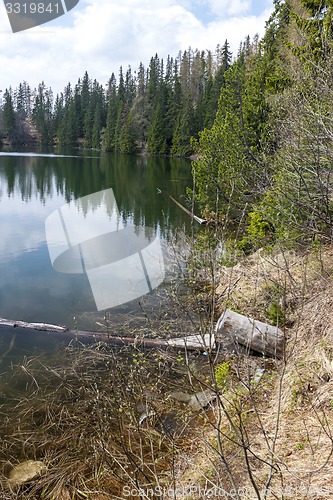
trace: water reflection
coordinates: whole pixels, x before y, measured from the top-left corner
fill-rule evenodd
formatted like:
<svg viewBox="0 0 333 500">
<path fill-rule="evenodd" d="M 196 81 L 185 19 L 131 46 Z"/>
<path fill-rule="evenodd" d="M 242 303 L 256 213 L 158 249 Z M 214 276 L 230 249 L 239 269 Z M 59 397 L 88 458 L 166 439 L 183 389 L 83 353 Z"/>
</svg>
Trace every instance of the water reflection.
<svg viewBox="0 0 333 500">
<path fill-rule="evenodd" d="M 47 247 L 44 224 L 48 216 L 55 210 L 67 203 L 73 202 L 84 213 L 88 210 L 81 198 L 91 193 L 112 188 L 115 196 L 122 224 L 151 227 L 167 242 L 176 227 L 190 226 L 190 219 L 158 191 L 173 193 L 174 197 L 181 200 L 191 182 L 190 162 L 183 160 L 101 154 L 90 151 L 78 157 L 76 152 L 71 156 L 38 155 L 32 156 L 0 155 L 0 309 L 0 316 L 31 321 L 59 322 L 73 327 L 73 317 L 84 318 L 96 309 L 87 276 L 57 273 L 52 267 Z M 82 318 L 80 328 L 92 328 L 95 319 L 92 315 L 88 321 Z M 124 308 L 125 315 L 130 309 Z"/>
<path fill-rule="evenodd" d="M 175 198 L 183 197 L 187 186 L 191 185 L 191 169 L 189 160 L 157 158 L 142 156 L 136 157 L 117 155 L 103 154 L 99 157 L 81 156 L 6 156 L 4 152 L 0 157 L 0 202 L 6 193 L 9 197 L 15 195 L 25 201 L 35 198 L 45 204 L 47 198 L 62 197 L 68 202 L 73 199 L 81 198 L 91 193 L 109 188 L 113 189 L 121 215 L 126 222 L 131 216 L 135 225 L 159 226 L 164 237 L 172 230 L 178 218 L 183 224 L 188 220 L 181 215 L 178 208 L 170 204 L 163 194 L 158 196 L 159 189 L 162 193 L 171 192 Z"/>
<path fill-rule="evenodd" d="M 52 213 L 45 222 L 47 242 L 51 261 L 54 269 L 60 272 L 69 273 L 87 274 L 98 311 L 129 302 L 150 292 L 162 283 L 165 277 L 164 262 L 160 240 L 152 228 L 122 224 L 112 188 L 88 195 L 78 200 L 84 208 L 77 207 L 75 203 L 68 203 Z"/>
</svg>

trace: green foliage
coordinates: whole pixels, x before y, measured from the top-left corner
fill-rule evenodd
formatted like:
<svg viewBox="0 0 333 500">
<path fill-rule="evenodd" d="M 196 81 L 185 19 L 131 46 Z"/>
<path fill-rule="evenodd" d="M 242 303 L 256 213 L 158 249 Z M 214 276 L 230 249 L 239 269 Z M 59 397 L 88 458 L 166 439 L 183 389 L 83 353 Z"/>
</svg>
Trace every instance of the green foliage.
<svg viewBox="0 0 333 500">
<path fill-rule="evenodd" d="M 12 142 L 17 138 L 16 128 L 22 131 L 21 121 L 32 117 L 44 144 L 53 145 L 54 141 L 61 146 L 75 146 L 78 142 L 88 148 L 102 148 L 106 150 L 127 153 L 134 153 L 139 150 L 148 150 L 151 154 L 186 156 L 192 152 L 190 143 L 192 135 L 196 135 L 207 124 L 211 125 L 215 117 L 221 87 L 224 83 L 224 74 L 230 64 L 231 56 L 227 40 L 222 48 L 218 46 L 215 53 L 189 49 L 175 59 L 169 56 L 165 62 L 156 55 L 151 59 L 147 70 L 141 62 L 135 77 L 130 67 L 125 72 L 120 67 L 118 81 L 113 72 L 106 89 L 96 81 L 92 81 L 86 72 L 74 87 L 69 83 L 62 92 L 53 99 L 52 90 L 46 88 L 44 82 L 36 89 L 32 90 L 24 81 L 15 91 L 9 91 L 11 101 L 4 99 L 1 128 L 3 137 L 10 132 Z"/>
<path fill-rule="evenodd" d="M 310 60 L 317 62 L 325 59 L 331 53 L 331 44 L 333 32 L 332 23 L 332 18 L 333 6 L 331 0 L 301 0 L 302 5 L 306 8 L 308 14 L 302 15 L 294 11 L 290 14 L 293 20 L 305 39 L 305 43 L 297 45 L 291 44 L 294 53 L 298 55 L 308 70 L 312 71 Z"/>
<path fill-rule="evenodd" d="M 274 241 L 275 236 L 275 232 L 274 227 L 269 221 L 263 218 L 262 209 L 261 211 L 259 206 L 258 208 L 254 210 L 248 214 L 248 223 L 246 227 L 246 233 L 237 243 L 237 248 L 247 254 L 259 247 L 264 246 Z"/>
<path fill-rule="evenodd" d="M 5 91 L 2 112 L 2 135 L 14 137 L 22 119 L 32 118 L 44 143 L 53 144 L 55 136 L 62 147 L 84 141 L 85 146 L 132 154 L 139 150 L 146 150 L 153 154 L 186 156 L 194 152 L 198 155 L 192 166 L 195 201 L 211 223 L 238 224 L 240 238 L 234 248 L 245 253 L 278 242 L 284 246 L 303 245 L 332 241 L 333 215 L 333 176 L 332 161 L 333 111 L 332 1 L 300 0 L 293 2 L 276 0 L 262 40 L 246 38 L 232 63 L 228 40 L 214 52 L 188 49 L 175 59 L 168 56 L 166 63 L 155 54 L 146 70 L 141 62 L 135 78 L 130 67 L 125 72 L 120 67 L 118 79 L 112 74 L 106 91 L 96 80 L 92 81 L 86 73 L 73 89 L 69 83 L 53 103 L 52 91 L 43 83 L 33 91 L 24 83 L 15 91 Z"/>
<path fill-rule="evenodd" d="M 38 87 L 37 96 L 36 94 L 34 106 L 32 112 L 32 119 L 39 132 L 41 136 L 41 143 L 46 144 L 53 143 L 53 123 L 52 116 L 53 98 L 53 94 L 51 89 L 47 89 L 43 81 Z"/>
<path fill-rule="evenodd" d="M 151 125 L 148 132 L 148 152 L 155 154 L 162 154 L 162 155 L 167 153 L 167 144 L 165 134 L 165 118 L 163 113 L 163 109 L 161 104 L 159 104 L 154 111 L 152 119 Z"/>
<path fill-rule="evenodd" d="M 279 326 L 283 326 L 284 325 L 286 320 L 284 312 L 282 308 L 278 302 L 277 301 L 273 301 L 265 311 L 265 314 L 273 325 Z"/>
<path fill-rule="evenodd" d="M 284 307 L 283 307 L 285 291 L 281 285 L 274 283 L 270 283 L 263 289 L 264 293 L 264 297 L 263 298 L 267 305 L 265 308 L 264 313 L 267 318 L 270 322 L 272 324 L 280 327 L 285 325 L 287 320 L 286 315 L 286 311 Z"/>
<path fill-rule="evenodd" d="M 332 178 L 332 118 L 333 80 L 331 48 L 333 43 L 330 19 L 332 7 L 329 2 L 315 2 L 303 0 L 303 4 L 311 16 L 303 9 L 293 10 L 289 3 L 276 2 L 274 12 L 268 22 L 265 37 L 261 42 L 251 43 L 247 40 L 241 48 L 238 58 L 223 75 L 224 83 L 215 120 L 211 128 L 200 133 L 195 149 L 200 158 L 192 164 L 196 187 L 195 195 L 204 212 L 214 214 L 216 220 L 231 220 L 246 221 L 246 231 L 237 243 L 236 248 L 248 254 L 260 246 L 268 246 L 277 242 L 288 247 L 300 244 L 311 245 L 313 241 L 331 241 L 333 224 Z M 280 313 L 273 304 L 269 314 L 274 320 Z M 307 40 L 305 53 L 302 45 Z"/>
<path fill-rule="evenodd" d="M 294 89 L 283 94 L 278 103 L 279 115 L 285 118 L 277 123 L 278 131 L 279 149 L 273 158 L 274 173 L 271 177 L 271 185 L 264 195 L 260 208 L 262 219 L 269 222 L 274 228 L 276 238 L 288 245 L 298 243 L 309 245 L 315 239 L 322 241 L 331 241 L 333 223 L 332 188 L 333 173 L 331 160 L 333 151 L 330 138 L 333 131 L 332 124 L 333 72 L 325 70 L 325 80 L 320 74 L 316 79 L 312 76 L 303 75 L 299 85 L 294 84 Z"/>
<path fill-rule="evenodd" d="M 7 89 L 4 94 L 3 118 L 3 130 L 4 134 L 10 137 L 14 131 L 15 125 L 15 121 L 16 123 L 12 97 L 9 91 Z"/>
<path fill-rule="evenodd" d="M 227 360 L 226 362 L 220 363 L 216 365 L 214 370 L 215 374 L 216 385 L 219 390 L 223 390 L 225 387 L 230 371 L 230 364 Z"/>
<path fill-rule="evenodd" d="M 136 147 L 133 127 L 133 123 L 130 117 L 129 117 L 124 127 L 122 128 L 119 139 L 119 152 L 127 154 L 131 154 L 136 152 Z"/>
<path fill-rule="evenodd" d="M 118 109 L 117 92 L 116 83 L 116 79 L 114 74 L 112 74 L 109 82 L 108 95 L 108 99 L 106 125 L 103 137 L 102 147 L 107 151 L 113 151 L 115 147 L 115 131 L 117 116 Z"/>
<path fill-rule="evenodd" d="M 188 156 L 192 152 L 190 144 L 193 132 L 193 128 L 194 114 L 192 104 L 189 96 L 187 96 L 180 111 L 176 121 L 175 130 L 173 136 L 172 143 L 173 143 L 171 151 L 173 155 L 184 156 Z"/>
<path fill-rule="evenodd" d="M 247 229 L 248 234 L 250 238 L 254 240 L 259 239 L 261 240 L 266 238 L 271 231 L 272 230 L 271 226 L 267 221 L 263 220 L 262 215 L 258 211 L 254 211 L 249 213 L 249 223 Z"/>
<path fill-rule="evenodd" d="M 272 136 L 269 122 L 270 108 L 266 95 L 266 81 L 272 71 L 272 54 L 264 52 L 256 39 L 252 44 L 247 43 L 238 58 L 223 74 L 223 82 L 216 117 L 212 127 L 200 133 L 196 151 L 199 157 L 193 166 L 196 182 L 196 198 L 204 210 L 216 214 L 217 220 L 226 216 L 232 220 L 242 220 L 265 190 L 269 181 L 270 166 L 267 160 L 267 152 L 272 149 Z"/>
</svg>

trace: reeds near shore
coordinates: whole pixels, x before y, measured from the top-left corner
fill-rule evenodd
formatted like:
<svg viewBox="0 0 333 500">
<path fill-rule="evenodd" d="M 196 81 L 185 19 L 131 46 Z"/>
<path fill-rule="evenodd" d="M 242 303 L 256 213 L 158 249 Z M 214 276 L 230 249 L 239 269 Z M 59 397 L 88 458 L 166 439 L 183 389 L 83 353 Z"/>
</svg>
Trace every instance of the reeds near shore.
<svg viewBox="0 0 333 500">
<path fill-rule="evenodd" d="M 113 350 L 100 342 L 95 346 L 78 349 L 68 348 L 62 354 L 62 361 L 47 365 L 41 358 L 26 359 L 23 364 L 2 375 L 2 401 L 0 417 L 1 460 L 0 495 L 3 500 L 18 498 L 26 499 L 99 498 L 100 493 L 109 494 L 111 498 L 122 498 L 122 490 L 127 485 L 138 488 L 144 485 L 157 487 L 167 470 L 172 470 L 171 463 L 175 458 L 177 447 L 186 442 L 186 432 L 191 416 L 184 413 L 179 418 L 180 424 L 167 424 L 169 415 L 178 423 L 177 409 L 174 401 L 168 400 L 165 396 L 174 389 L 186 384 L 183 364 L 173 355 L 156 351 L 144 353 L 135 349 Z M 17 463 L 29 459 L 42 460 L 47 466 L 47 472 L 38 479 L 16 490 L 10 489 L 7 478 L 9 470 Z M 148 417 L 142 418 L 145 411 Z"/>
</svg>

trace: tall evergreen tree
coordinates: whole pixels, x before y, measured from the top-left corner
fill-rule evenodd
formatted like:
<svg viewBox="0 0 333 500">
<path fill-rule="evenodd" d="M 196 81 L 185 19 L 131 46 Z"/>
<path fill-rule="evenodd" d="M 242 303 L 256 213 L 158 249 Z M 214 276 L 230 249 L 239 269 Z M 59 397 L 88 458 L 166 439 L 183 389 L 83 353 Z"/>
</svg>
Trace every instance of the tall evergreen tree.
<svg viewBox="0 0 333 500">
<path fill-rule="evenodd" d="M 191 138 L 193 134 L 194 115 L 191 97 L 188 93 L 183 99 L 182 105 L 180 111 L 178 115 L 174 132 L 173 137 L 173 142 L 171 151 L 173 155 L 182 156 L 187 156 L 191 153 L 192 149 L 190 143 Z"/>
<path fill-rule="evenodd" d="M 103 148 L 107 151 L 113 151 L 115 148 L 115 134 L 116 124 L 118 113 L 118 108 L 117 89 L 116 78 L 113 72 L 109 80 L 108 89 L 108 97 L 107 112 L 106 125 L 103 137 Z"/>
<path fill-rule="evenodd" d="M 15 132 L 15 128 L 16 122 L 13 101 L 11 92 L 6 89 L 4 93 L 3 116 L 3 132 L 10 142 L 12 140 Z"/>
<path fill-rule="evenodd" d="M 47 89 L 43 81 L 38 87 L 37 96 L 36 94 L 35 103 L 32 112 L 32 119 L 39 132 L 41 136 L 42 143 L 47 144 L 53 144 L 53 125 L 52 121 L 53 105 L 53 94 L 51 89 Z"/>
</svg>

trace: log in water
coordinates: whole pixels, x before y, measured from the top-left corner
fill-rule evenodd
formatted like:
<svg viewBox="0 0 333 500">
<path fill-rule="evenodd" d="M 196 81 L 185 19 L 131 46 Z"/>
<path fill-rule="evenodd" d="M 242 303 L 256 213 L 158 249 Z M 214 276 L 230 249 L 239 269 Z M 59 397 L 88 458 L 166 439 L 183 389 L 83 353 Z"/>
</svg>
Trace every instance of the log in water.
<svg viewBox="0 0 333 500">
<path fill-rule="evenodd" d="M 135 337 L 108 335 L 107 332 L 95 332 L 75 330 L 70 330 L 63 326 L 45 323 L 41 323 L 18 321 L 0 318 L 0 331 L 9 327 L 15 328 L 18 330 L 27 329 L 31 331 L 36 330 L 39 332 L 45 332 L 45 334 L 54 334 L 62 340 L 66 339 L 71 340 L 76 340 L 90 342 L 103 341 L 115 346 L 131 346 L 139 348 L 160 348 L 165 349 L 170 348 L 178 350 L 184 350 L 204 352 L 215 348 L 215 340 L 214 336 L 204 335 L 205 336 L 197 335 L 184 336 L 183 338 L 163 339 L 159 338 Z"/>
<path fill-rule="evenodd" d="M 62 339 L 75 340 L 90 342 L 102 341 L 115 346 L 131 346 L 139 348 L 156 348 L 208 352 L 214 351 L 218 345 L 223 345 L 226 339 L 232 340 L 236 344 L 242 345 L 250 350 L 265 356 L 283 358 L 285 346 L 285 337 L 283 332 L 277 327 L 239 314 L 227 308 L 217 322 L 214 333 L 202 335 L 198 334 L 169 339 L 140 337 L 131 337 L 110 335 L 106 332 L 97 332 L 74 330 L 70 330 L 63 326 L 44 323 L 31 323 L 0 318 L 0 329 L 11 327 L 19 330 L 24 329 L 43 331 L 47 334 L 53 334 Z"/>
</svg>

